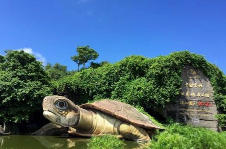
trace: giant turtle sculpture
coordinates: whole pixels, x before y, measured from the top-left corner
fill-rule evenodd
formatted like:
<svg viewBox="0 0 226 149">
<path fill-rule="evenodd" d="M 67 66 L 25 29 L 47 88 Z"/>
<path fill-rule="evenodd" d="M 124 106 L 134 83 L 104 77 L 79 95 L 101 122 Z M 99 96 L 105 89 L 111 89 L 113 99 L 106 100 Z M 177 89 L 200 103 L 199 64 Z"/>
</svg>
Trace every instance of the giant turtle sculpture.
<svg viewBox="0 0 226 149">
<path fill-rule="evenodd" d="M 65 127 L 69 127 L 68 133 L 74 135 L 88 137 L 95 135 L 99 135 L 108 134 L 115 135 L 119 138 L 130 140 L 134 140 L 139 142 L 151 140 L 149 135 L 153 135 L 156 130 L 161 128 L 156 126 L 148 117 L 140 112 L 135 108 L 130 105 L 114 100 L 107 100 L 107 99 L 90 103 L 84 104 L 80 106 L 76 105 L 70 100 L 65 97 L 61 96 L 54 95 L 52 96 L 46 96 L 43 100 L 43 115 L 52 122 L 60 125 Z"/>
</svg>

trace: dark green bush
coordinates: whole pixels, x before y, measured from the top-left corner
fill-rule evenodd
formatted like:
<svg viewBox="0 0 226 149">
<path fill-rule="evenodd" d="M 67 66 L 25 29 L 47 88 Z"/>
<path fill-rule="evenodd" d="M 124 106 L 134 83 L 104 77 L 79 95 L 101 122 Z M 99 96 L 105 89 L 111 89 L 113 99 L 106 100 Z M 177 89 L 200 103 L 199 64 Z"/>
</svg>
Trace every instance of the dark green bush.
<svg viewBox="0 0 226 149">
<path fill-rule="evenodd" d="M 6 55 L 1 57 L 0 66 L 0 110 L 1 108 L 0 117 L 0 122 L 13 123 L 29 122 L 32 119 L 39 119 L 35 115 L 36 112 L 42 112 L 42 100 L 44 96 L 50 94 L 50 79 L 44 70 L 40 61 L 36 61 L 35 57 L 23 51 L 10 51 L 10 50 L 6 52 Z"/>
<path fill-rule="evenodd" d="M 223 127 L 225 127 L 226 125 L 226 114 L 218 114 L 215 116 L 218 120 L 218 124 Z"/>
</svg>

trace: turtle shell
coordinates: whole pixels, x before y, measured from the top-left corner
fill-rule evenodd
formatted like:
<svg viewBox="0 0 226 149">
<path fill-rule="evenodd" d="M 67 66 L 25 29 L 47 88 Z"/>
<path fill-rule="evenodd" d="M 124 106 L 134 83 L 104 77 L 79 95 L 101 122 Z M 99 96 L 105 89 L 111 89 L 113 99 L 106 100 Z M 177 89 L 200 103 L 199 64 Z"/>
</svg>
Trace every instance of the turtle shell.
<svg viewBox="0 0 226 149">
<path fill-rule="evenodd" d="M 156 126 L 147 116 L 140 112 L 135 108 L 128 104 L 120 102 L 121 101 L 111 100 L 106 99 L 104 100 L 98 101 L 91 103 L 82 104 L 80 107 L 87 110 L 92 109 L 98 110 L 108 114 L 121 120 L 134 125 L 147 129 L 160 129 L 160 127 Z"/>
</svg>

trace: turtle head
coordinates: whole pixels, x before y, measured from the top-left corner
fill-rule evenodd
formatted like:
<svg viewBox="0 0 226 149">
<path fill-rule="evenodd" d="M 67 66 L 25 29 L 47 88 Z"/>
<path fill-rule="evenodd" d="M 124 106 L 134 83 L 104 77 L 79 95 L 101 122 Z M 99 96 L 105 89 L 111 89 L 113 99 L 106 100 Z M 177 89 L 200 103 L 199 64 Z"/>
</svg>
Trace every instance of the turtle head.
<svg viewBox="0 0 226 149">
<path fill-rule="evenodd" d="M 77 124 L 79 120 L 79 107 L 72 102 L 72 101 L 65 97 L 61 96 L 54 95 L 52 96 L 46 96 L 43 100 L 42 107 L 43 105 L 43 113 L 44 117 L 45 117 L 52 122 L 60 125 L 66 127 L 71 127 L 77 125 Z"/>
</svg>

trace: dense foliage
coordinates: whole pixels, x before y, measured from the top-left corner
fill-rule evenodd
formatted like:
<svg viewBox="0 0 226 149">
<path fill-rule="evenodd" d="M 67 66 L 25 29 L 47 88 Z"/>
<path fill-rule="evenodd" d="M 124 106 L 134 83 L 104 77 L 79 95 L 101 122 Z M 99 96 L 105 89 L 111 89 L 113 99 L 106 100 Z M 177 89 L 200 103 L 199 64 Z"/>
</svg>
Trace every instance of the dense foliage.
<svg viewBox="0 0 226 149">
<path fill-rule="evenodd" d="M 1 108 L 0 117 L 0 122 L 9 122 L 18 123 L 28 121 L 34 117 L 34 113 L 41 109 L 41 103 L 44 96 L 50 94 L 49 82 L 49 78 L 43 68 L 41 62 L 36 61 L 35 57 L 23 51 L 6 51 L 6 56 L 1 56 L 0 67 L 0 110 Z"/>
<path fill-rule="evenodd" d="M 0 56 L 0 107 L 2 112 L 0 114 L 0 121 L 18 123 L 24 121 L 29 121 L 33 114 L 41 108 L 41 102 L 44 96 L 51 94 L 55 94 L 66 95 L 76 103 L 79 104 L 95 100 L 106 98 L 117 99 L 128 103 L 138 107 L 142 107 L 146 110 L 163 108 L 166 104 L 177 99 L 180 95 L 181 85 L 182 81 L 181 77 L 181 73 L 184 66 L 190 65 L 201 70 L 211 81 L 212 85 L 214 88 L 214 99 L 218 108 L 222 113 L 216 116 L 223 127 L 226 123 L 226 77 L 218 67 L 206 61 L 203 56 L 191 53 L 187 51 L 177 52 L 171 54 L 167 56 L 161 56 L 154 58 L 148 58 L 141 56 L 130 56 L 116 63 L 112 64 L 105 62 L 99 64 L 95 63 L 92 63 L 90 68 L 82 70 L 78 72 L 68 72 L 65 66 L 58 64 L 53 65 L 49 64 L 45 67 L 45 70 L 40 62 L 36 61 L 35 57 L 22 51 L 7 51 L 5 56 Z M 13 108 L 15 110 L 8 110 Z"/>
<path fill-rule="evenodd" d="M 199 69 L 210 79 L 215 92 L 214 93 L 214 98 L 219 109 L 226 111 L 226 77 L 218 67 L 206 61 L 204 57 L 200 55 L 190 53 L 189 51 L 182 51 L 173 53 L 167 56 L 161 56 L 151 59 L 140 56 L 130 56 L 114 64 L 106 64 L 101 67 L 95 69 L 91 68 L 83 70 L 77 73 L 72 77 L 66 77 L 58 81 L 54 88 L 59 93 L 65 93 L 77 103 L 83 103 L 89 100 L 108 98 L 120 99 L 120 100 L 133 105 L 139 105 L 146 108 L 152 108 L 152 109 L 164 107 L 165 104 L 176 99 L 180 96 L 181 85 L 182 81 L 181 77 L 181 73 L 184 66 L 189 65 Z"/>
<path fill-rule="evenodd" d="M 173 123 L 166 127 L 166 131 L 160 132 L 152 138 L 151 143 L 141 144 L 136 144 L 133 142 L 126 142 L 126 146 L 128 144 L 134 143 L 133 146 L 137 146 L 137 145 L 141 148 L 149 149 L 211 149 L 225 149 L 226 136 L 226 132 L 221 132 L 219 133 L 205 128 L 195 127 L 187 125 L 181 125 L 177 123 Z M 88 145 L 88 148 L 92 149 L 93 148 L 121 148 L 126 147 L 124 143 L 120 140 L 113 136 L 107 136 L 109 135 L 105 136 L 100 136 L 92 137 Z"/>
<path fill-rule="evenodd" d="M 95 136 L 91 138 L 89 143 L 88 144 L 88 149 L 124 149 L 125 144 L 122 142 L 123 141 L 114 136 L 110 135 L 103 135 L 101 136 Z"/>
<path fill-rule="evenodd" d="M 58 80 L 67 75 L 68 74 L 67 70 L 67 66 L 61 65 L 58 63 L 54 64 L 53 66 L 49 63 L 47 63 L 46 67 L 45 65 L 45 70 L 51 79 L 52 80 Z"/>
<path fill-rule="evenodd" d="M 172 124 L 163 132 L 156 135 L 150 146 L 151 149 L 179 149 L 225 149 L 226 135 L 225 131 L 220 133 L 204 128 L 198 128 L 190 126 L 184 126 L 177 124 Z"/>
<path fill-rule="evenodd" d="M 109 63 L 108 61 L 103 61 L 99 63 L 91 62 L 90 65 L 91 68 L 96 68 L 101 67 L 106 64 L 110 64 Z"/>
</svg>

